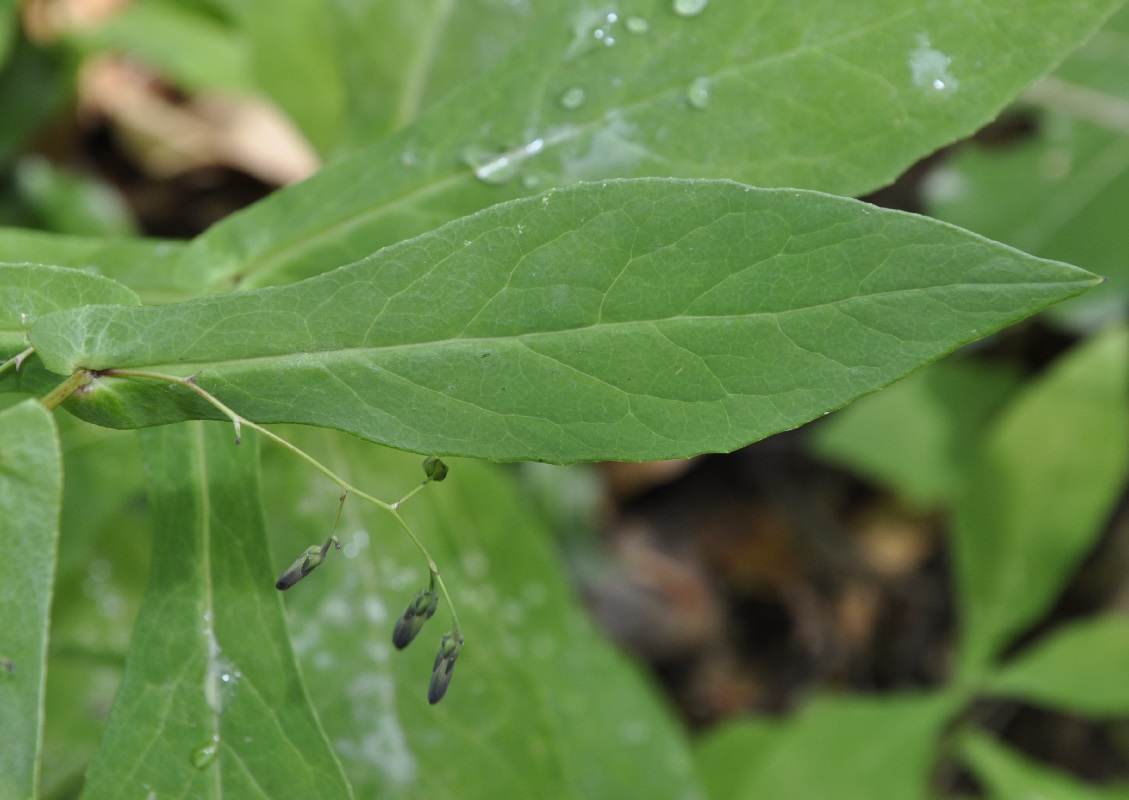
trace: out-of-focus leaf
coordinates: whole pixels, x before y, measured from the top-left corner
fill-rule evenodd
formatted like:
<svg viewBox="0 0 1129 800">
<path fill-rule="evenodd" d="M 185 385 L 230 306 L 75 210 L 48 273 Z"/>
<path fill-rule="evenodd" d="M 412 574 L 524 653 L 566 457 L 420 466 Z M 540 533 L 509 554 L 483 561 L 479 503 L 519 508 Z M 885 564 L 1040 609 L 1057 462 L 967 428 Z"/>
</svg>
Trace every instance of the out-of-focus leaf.
<svg viewBox="0 0 1129 800">
<path fill-rule="evenodd" d="M 1093 0 L 1017 8 L 1014 0 L 892 0 L 746 3 L 714 1 L 695 16 L 678 16 L 668 0 L 624 0 L 613 8 L 572 4 L 549 11 L 519 46 L 424 113 L 413 127 L 327 167 L 320 174 L 216 225 L 187 250 L 186 259 L 238 278 L 240 287 L 287 283 L 363 257 L 375 250 L 507 199 L 582 180 L 621 177 L 726 177 L 756 185 L 812 188 L 839 194 L 860 194 L 888 183 L 914 161 L 981 126 L 1094 31 L 1121 0 Z M 323 38 L 320 23 L 303 24 L 311 0 L 291 0 L 285 5 L 255 3 L 266 23 L 291 27 L 314 42 Z M 316 78 L 323 67 L 306 71 L 289 63 L 276 74 L 304 96 L 323 90 Z M 270 58 L 301 57 L 316 44 L 292 42 L 285 36 L 269 43 Z M 336 104 L 336 86 L 329 85 L 315 102 Z"/>
<path fill-rule="evenodd" d="M 249 47 L 245 37 L 238 31 L 216 19 L 191 8 L 184 3 L 164 0 L 148 0 L 140 3 L 131 3 L 97 27 L 82 27 L 68 34 L 68 41 L 88 54 L 102 51 L 121 52 L 155 67 L 180 87 L 190 90 L 224 89 L 229 91 L 250 92 L 256 87 L 251 74 Z"/>
<path fill-rule="evenodd" d="M 1107 515 L 1125 485 L 1129 461 L 1129 330 L 1121 326 L 1076 348 L 1020 396 L 991 431 L 967 473 L 965 486 L 955 510 L 953 547 L 958 579 L 963 638 L 959 668 L 965 678 L 975 679 L 1010 638 L 1032 623 L 1048 607 L 1101 531 Z"/>
<path fill-rule="evenodd" d="M 1089 786 L 1061 772 L 1054 770 L 1023 757 L 1012 749 L 987 735 L 971 733 L 962 737 L 960 751 L 965 761 L 988 791 L 991 800 L 1029 800 L 1034 797 L 1043 800 L 1128 800 L 1129 786 L 1102 787 Z"/>
<path fill-rule="evenodd" d="M 1097 279 L 1069 265 L 1042 262 L 930 220 L 817 193 L 753 189 L 725 181 L 629 180 L 577 186 L 498 206 L 377 254 L 368 260 L 292 286 L 230 294 L 163 308 L 96 307 L 54 314 L 37 322 L 31 338 L 48 368 L 66 375 L 77 368 L 144 367 L 200 376 L 200 384 L 258 422 L 300 422 L 338 428 L 400 449 L 506 460 L 584 461 L 661 459 L 731 449 L 806 422 L 968 342 L 1094 284 Z M 187 390 L 171 391 L 161 383 L 105 377 L 66 406 L 84 418 L 117 427 L 142 426 L 219 413 Z"/>
<path fill-rule="evenodd" d="M 1129 663 L 1129 620 L 1122 617 L 1106 617 L 1085 620 L 1057 630 L 1022 653 L 988 678 L 984 689 L 993 694 L 1020 698 L 1029 702 L 1069 712 L 1099 717 L 1129 715 L 1129 681 L 1125 681 L 1125 665 Z"/>
<path fill-rule="evenodd" d="M 712 800 L 730 800 L 743 796 L 743 785 L 748 779 L 749 773 L 755 770 L 763 757 L 769 753 L 781 740 L 788 723 L 775 720 L 751 718 L 729 722 L 710 730 L 695 744 L 694 755 L 698 773 L 705 786 L 707 796 Z"/>
<path fill-rule="evenodd" d="M 15 38 L 17 26 L 19 7 L 15 0 L 1 0 L 0 5 L 0 70 L 5 66 Z"/>
<path fill-rule="evenodd" d="M 1006 147 L 969 146 L 926 184 L 926 199 L 932 214 L 1046 258 L 1063 258 L 1110 277 L 1109 290 L 1053 309 L 1055 317 L 1085 328 L 1111 316 L 1124 316 L 1129 305 L 1129 260 L 1124 255 L 1123 222 L 1129 214 L 1129 9 L 1123 9 L 1083 48 L 1069 58 L 1053 78 L 1035 86 L 1025 95 L 1038 126 L 1034 138 Z"/>
<path fill-rule="evenodd" d="M 729 765 L 742 776 L 739 782 L 731 776 L 724 776 L 720 785 L 732 793 L 713 797 L 720 800 L 893 800 L 924 796 L 938 735 L 959 701 L 945 694 L 823 698 L 816 701 L 769 737 L 764 730 L 756 730 L 749 743 L 756 747 L 747 761 L 738 761 Z M 718 785 L 719 778 L 715 776 L 711 785 Z"/>
<path fill-rule="evenodd" d="M 251 70 L 257 85 L 287 113 L 316 148 L 324 154 L 336 144 L 342 132 L 346 102 L 342 71 L 342 55 L 335 38 L 333 18 L 335 4 L 320 0 L 275 0 L 267 4 L 259 0 L 222 0 L 221 4 L 245 33 L 250 45 Z M 365 43 L 369 47 L 381 48 L 381 42 L 377 39 Z"/>
<path fill-rule="evenodd" d="M 13 41 L 7 63 L 0 68 L 0 118 L 0 167 L 5 166 L 32 134 L 54 113 L 60 108 L 70 92 L 71 72 L 56 53 L 17 39 Z M 0 18 L 17 13 L 12 0 L 2 0 L 2 5 L 10 11 L 0 10 Z M 11 224 L 11 213 L 0 207 L 0 224 Z M 13 260 L 6 253 L 3 260 Z"/>
<path fill-rule="evenodd" d="M 50 606 L 56 562 L 62 483 L 62 474 L 56 427 L 51 414 L 35 400 L 27 400 L 0 413 L 0 550 L 0 616 L 5 622 L 0 633 L 0 729 L 4 745 L 0 749 L 0 798 L 38 798 Z"/>
<path fill-rule="evenodd" d="M 179 268 L 177 262 L 184 243 L 168 240 L 68 236 L 14 228 L 0 228 L 0 254 L 7 263 L 30 263 L 72 268 L 99 274 L 122 283 L 137 292 L 146 303 L 165 303 L 199 296 L 216 277 L 213 272 Z"/>
<path fill-rule="evenodd" d="M 344 547 L 285 595 L 295 641 L 315 704 L 359 797 L 494 800 L 501 798 L 699 798 L 683 732 L 641 676 L 596 632 L 575 599 L 542 521 L 530 512 L 505 469 L 484 463 L 452 460 L 446 481 L 430 485 L 401 510 L 436 560 L 455 601 L 466 640 L 445 698 L 431 707 L 426 694 L 440 638 L 452 625 L 443 605 L 406 650 L 397 652 L 390 643 L 393 626 L 416 590 L 428 586 L 426 561 L 389 516 L 349 498 L 337 532 Z M 337 488 L 290 453 L 271 447 L 265 457 L 265 503 L 276 539 L 276 574 L 309 545 L 326 540 L 337 508 Z M 303 428 L 282 432 L 369 493 L 393 501 L 423 480 L 421 458 L 374 447 L 343 435 Z"/>
<path fill-rule="evenodd" d="M 70 173 L 40 156 L 32 155 L 20 159 L 15 168 L 15 183 L 22 202 L 31 212 L 38 226 L 54 232 L 84 236 L 125 236 L 137 233 L 137 225 L 122 196 L 109 184 L 98 179 Z"/>
<path fill-rule="evenodd" d="M 60 415 L 65 480 L 57 573 L 52 610 L 51 646 L 49 651 L 42 784 L 42 798 L 74 797 L 101 738 L 126 657 L 130 636 L 148 577 L 151 529 L 145 502 L 145 491 L 135 433 L 110 432 Z"/>
<path fill-rule="evenodd" d="M 949 360 L 933 364 L 876 394 L 860 399 L 815 428 L 813 440 L 817 451 L 825 457 L 843 464 L 886 486 L 893 487 L 908 501 L 924 506 L 946 503 L 953 497 L 971 453 L 975 451 L 984 424 L 1019 383 L 1018 375 L 1006 369 L 991 368 L 968 361 Z"/>
<path fill-rule="evenodd" d="M 251 436 L 235 447 L 230 426 L 195 423 L 146 431 L 140 435 L 155 531 L 150 585 L 133 634 L 128 662 L 101 747 L 88 773 L 84 797 L 103 798 L 146 796 L 272 798 L 284 795 L 307 798 L 343 798 L 353 796 L 310 706 L 292 654 L 266 551 L 260 504 L 256 446 Z"/>
</svg>

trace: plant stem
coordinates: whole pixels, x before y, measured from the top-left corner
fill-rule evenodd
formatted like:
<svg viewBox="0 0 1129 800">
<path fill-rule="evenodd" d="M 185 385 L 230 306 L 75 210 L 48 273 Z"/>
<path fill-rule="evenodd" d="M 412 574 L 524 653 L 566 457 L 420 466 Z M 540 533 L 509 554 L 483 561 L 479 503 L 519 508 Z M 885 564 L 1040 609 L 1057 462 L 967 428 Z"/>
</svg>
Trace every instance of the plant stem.
<svg viewBox="0 0 1129 800">
<path fill-rule="evenodd" d="M 0 374 L 6 371 L 9 367 L 14 366 L 17 372 L 24 360 L 35 352 L 34 347 L 28 347 L 27 349 L 0 364 Z"/>
<path fill-rule="evenodd" d="M 132 377 L 178 384 L 192 391 L 212 405 L 230 419 L 236 430 L 236 441 L 239 441 L 241 427 L 245 426 L 256 431 L 294 453 L 324 475 L 342 490 L 342 497 L 338 512 L 339 519 L 346 495 L 352 494 L 382 509 L 391 515 L 405 532 L 427 562 L 430 573 L 434 576 L 450 612 L 456 632 L 460 630 L 456 611 L 453 602 L 436 565 L 423 543 L 414 533 L 399 514 L 398 507 L 422 488 L 427 482 L 418 486 L 401 499 L 391 504 L 369 495 L 346 481 L 305 451 L 262 426 L 240 415 L 196 383 L 194 379 L 141 370 L 123 369 L 109 369 L 98 372 L 101 377 Z M 91 379 L 89 373 L 84 373 L 88 384 Z"/>
<path fill-rule="evenodd" d="M 78 390 L 90 384 L 93 380 L 93 374 L 89 371 L 80 369 L 56 387 L 38 401 L 49 410 L 54 409 Z"/>
</svg>

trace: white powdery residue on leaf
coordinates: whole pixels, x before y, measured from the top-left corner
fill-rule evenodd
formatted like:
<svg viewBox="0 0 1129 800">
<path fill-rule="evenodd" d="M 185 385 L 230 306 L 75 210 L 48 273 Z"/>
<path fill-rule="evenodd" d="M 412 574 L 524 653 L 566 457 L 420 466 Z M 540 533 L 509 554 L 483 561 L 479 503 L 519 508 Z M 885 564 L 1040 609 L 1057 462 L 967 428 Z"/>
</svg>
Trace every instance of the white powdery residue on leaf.
<svg viewBox="0 0 1129 800">
<path fill-rule="evenodd" d="M 393 784 L 404 785 L 414 783 L 418 773 L 416 761 L 409 749 L 405 733 L 396 713 L 395 685 L 391 675 L 368 672 L 357 676 L 351 681 L 347 689 L 358 734 L 356 738 L 342 738 L 334 742 L 341 756 L 346 759 L 365 762 L 374 767 Z"/>
<path fill-rule="evenodd" d="M 949 69 L 953 59 L 932 46 L 929 37 L 923 34 L 918 34 L 916 47 L 911 51 L 908 63 L 914 85 L 938 92 L 952 93 L 959 88 L 959 82 Z"/>
</svg>

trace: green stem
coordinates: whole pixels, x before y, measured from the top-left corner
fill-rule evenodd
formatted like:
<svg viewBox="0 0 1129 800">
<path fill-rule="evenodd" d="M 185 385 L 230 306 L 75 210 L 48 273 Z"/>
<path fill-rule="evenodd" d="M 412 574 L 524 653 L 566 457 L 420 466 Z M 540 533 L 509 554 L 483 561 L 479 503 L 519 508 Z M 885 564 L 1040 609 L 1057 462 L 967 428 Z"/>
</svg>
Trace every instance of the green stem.
<svg viewBox="0 0 1129 800">
<path fill-rule="evenodd" d="M 0 375 L 10 367 L 14 366 L 16 371 L 18 371 L 24 360 L 35 352 L 35 347 L 28 347 L 27 349 L 0 364 Z"/>
<path fill-rule="evenodd" d="M 54 409 L 78 390 L 87 386 L 93 381 L 93 374 L 89 371 L 80 369 L 56 387 L 39 401 L 48 410 Z"/>
<path fill-rule="evenodd" d="M 408 536 L 428 563 L 430 573 L 434 576 L 451 614 L 455 629 L 459 630 L 458 618 L 453 602 L 434 561 L 422 542 L 409 527 L 399 513 L 398 507 L 423 487 L 427 482 L 417 487 L 406 496 L 391 504 L 369 495 L 346 481 L 305 451 L 262 426 L 243 417 L 196 383 L 193 379 L 147 371 L 126 369 L 109 369 L 100 371 L 99 375 L 107 377 L 133 377 L 177 384 L 189 389 L 208 402 L 230 419 L 236 429 L 236 441 L 239 441 L 241 427 L 245 426 L 256 431 L 287 449 L 305 461 L 337 485 L 343 493 L 338 512 L 339 519 L 345 496 L 350 493 L 384 510 L 392 516 Z"/>
</svg>

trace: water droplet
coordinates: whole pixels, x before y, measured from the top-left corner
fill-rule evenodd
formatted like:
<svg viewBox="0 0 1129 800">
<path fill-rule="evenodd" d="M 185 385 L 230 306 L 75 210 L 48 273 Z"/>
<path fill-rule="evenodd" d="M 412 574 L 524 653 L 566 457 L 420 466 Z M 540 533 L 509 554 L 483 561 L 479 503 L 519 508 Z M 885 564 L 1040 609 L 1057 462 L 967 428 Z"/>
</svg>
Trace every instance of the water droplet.
<svg viewBox="0 0 1129 800">
<path fill-rule="evenodd" d="M 702 110 L 708 106 L 710 98 L 710 80 L 705 77 L 698 77 L 692 81 L 687 91 L 687 100 L 692 108 Z"/>
<path fill-rule="evenodd" d="M 585 102 L 586 96 L 584 89 L 576 86 L 565 91 L 561 96 L 559 100 L 561 106 L 567 110 L 576 110 Z"/>
<path fill-rule="evenodd" d="M 542 180 L 540 176 L 530 173 L 528 173 L 522 176 L 522 184 L 525 189 L 537 189 L 541 184 Z"/>
<path fill-rule="evenodd" d="M 195 749 L 190 756 L 190 763 L 195 767 L 199 769 L 204 769 L 214 762 L 217 754 L 219 741 L 218 737 L 213 737 L 211 741 Z"/>
<path fill-rule="evenodd" d="M 641 35 L 650 31 L 650 24 L 646 18 L 635 16 L 626 17 L 625 24 L 626 28 L 631 34 Z"/>
<path fill-rule="evenodd" d="M 401 166 L 405 169 L 413 169 L 418 165 L 419 161 L 418 153 L 411 149 L 401 152 L 399 159 Z"/>
<path fill-rule="evenodd" d="M 708 0 L 673 0 L 673 9 L 676 14 L 680 16 L 687 17 L 695 16 L 699 14 L 705 9 L 708 4 Z"/>
<path fill-rule="evenodd" d="M 516 177 L 522 164 L 525 160 L 538 153 L 545 147 L 545 139 L 538 137 L 515 149 L 500 153 L 473 146 L 466 147 L 462 154 L 462 160 L 473 170 L 476 177 L 483 182 L 494 185 L 501 185 Z"/>
</svg>

